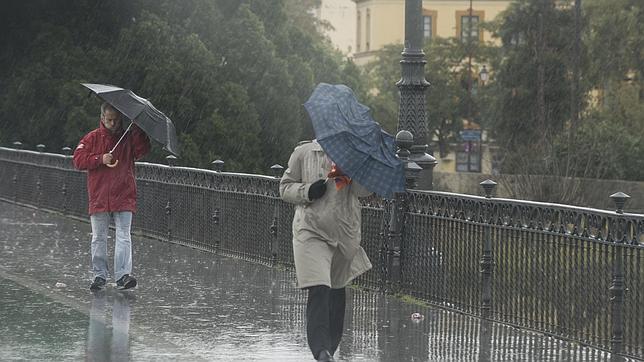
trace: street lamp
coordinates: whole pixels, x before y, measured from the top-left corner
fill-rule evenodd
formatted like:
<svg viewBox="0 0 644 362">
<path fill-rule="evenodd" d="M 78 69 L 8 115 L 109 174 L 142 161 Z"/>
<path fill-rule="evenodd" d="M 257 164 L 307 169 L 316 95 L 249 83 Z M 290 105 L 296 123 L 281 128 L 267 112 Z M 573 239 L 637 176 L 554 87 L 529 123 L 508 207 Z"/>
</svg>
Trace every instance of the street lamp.
<svg viewBox="0 0 644 362">
<path fill-rule="evenodd" d="M 488 70 L 487 70 L 485 65 L 483 65 L 483 67 L 481 71 L 479 73 L 479 78 L 483 86 L 487 82 L 489 75 Z"/>
<path fill-rule="evenodd" d="M 402 54 L 401 67 L 401 78 L 396 84 L 400 92 L 400 104 L 398 116 L 398 131 L 410 131 L 413 136 L 414 144 L 411 148 L 410 159 L 424 169 L 420 176 L 419 189 L 432 189 L 433 169 L 437 162 L 435 158 L 426 152 L 428 150 L 427 139 L 428 134 L 425 91 L 430 85 L 424 77 L 425 55 L 423 48 L 422 7 L 422 0 L 405 0 L 405 40 Z"/>
<path fill-rule="evenodd" d="M 489 78 L 489 73 L 486 67 L 486 65 L 483 65 L 483 66 L 479 73 L 479 78 L 481 85 L 481 87 L 484 87 Z M 479 142 L 479 150 L 478 154 L 479 154 L 478 162 L 479 172 L 482 172 L 483 167 L 482 166 L 482 155 L 483 149 L 482 145 L 483 141 L 483 131 L 481 128 L 481 137 L 478 142 Z"/>
</svg>

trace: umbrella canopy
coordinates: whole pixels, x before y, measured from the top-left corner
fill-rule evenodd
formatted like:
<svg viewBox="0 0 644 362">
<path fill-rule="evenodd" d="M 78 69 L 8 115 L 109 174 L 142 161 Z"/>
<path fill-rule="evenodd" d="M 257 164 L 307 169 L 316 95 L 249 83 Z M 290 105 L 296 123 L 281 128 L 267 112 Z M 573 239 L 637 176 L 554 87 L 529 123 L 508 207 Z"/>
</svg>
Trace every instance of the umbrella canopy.
<svg viewBox="0 0 644 362">
<path fill-rule="evenodd" d="M 394 137 L 384 131 L 381 127 L 370 115 L 369 108 L 358 102 L 352 90 L 344 85 L 335 85 L 320 83 L 304 105 L 311 119 L 317 140 L 327 154 L 335 164 L 350 177 L 371 191 L 376 193 L 385 198 L 391 198 L 394 192 L 405 192 L 403 164 L 396 156 L 395 152 L 396 148 Z"/>
<path fill-rule="evenodd" d="M 133 91 L 110 85 L 82 83 L 83 86 L 89 89 L 106 102 L 111 105 L 137 125 L 149 136 L 162 144 L 164 149 L 178 157 L 178 145 L 175 127 L 170 119 L 151 104 L 148 100 L 137 95 Z"/>
</svg>

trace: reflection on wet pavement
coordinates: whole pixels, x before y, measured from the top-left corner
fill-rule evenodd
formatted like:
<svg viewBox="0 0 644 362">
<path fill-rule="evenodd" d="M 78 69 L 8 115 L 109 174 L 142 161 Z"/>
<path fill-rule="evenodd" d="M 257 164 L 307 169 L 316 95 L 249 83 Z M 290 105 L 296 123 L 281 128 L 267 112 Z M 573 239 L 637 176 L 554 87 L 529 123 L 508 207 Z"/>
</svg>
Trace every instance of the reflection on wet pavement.
<svg viewBox="0 0 644 362">
<path fill-rule="evenodd" d="M 0 201 L 0 359 L 109 360 L 183 360 L 234 361 L 257 360 L 303 361 L 310 360 L 304 325 L 305 294 L 296 288 L 293 273 L 137 236 L 133 237 L 134 274 L 140 283 L 136 290 L 116 291 L 112 280 L 105 291 L 93 294 L 88 289 L 92 277 L 89 264 L 90 224 Z M 349 293 L 345 335 L 335 358 L 340 361 L 393 361 L 532 360 L 545 361 L 610 360 L 610 354 L 575 344 L 442 310 L 405 303 L 398 299 L 371 292 L 352 289 Z M 411 319 L 412 313 L 421 313 L 422 319 Z"/>
<path fill-rule="evenodd" d="M 87 356 L 91 358 L 95 356 L 105 357 L 106 360 L 118 360 L 120 361 L 129 360 L 129 335 L 130 313 L 130 302 L 135 300 L 135 295 L 128 292 L 116 292 L 112 298 L 111 323 L 111 330 L 106 322 L 107 304 L 107 297 L 105 291 L 100 291 L 92 294 L 87 341 Z"/>
</svg>

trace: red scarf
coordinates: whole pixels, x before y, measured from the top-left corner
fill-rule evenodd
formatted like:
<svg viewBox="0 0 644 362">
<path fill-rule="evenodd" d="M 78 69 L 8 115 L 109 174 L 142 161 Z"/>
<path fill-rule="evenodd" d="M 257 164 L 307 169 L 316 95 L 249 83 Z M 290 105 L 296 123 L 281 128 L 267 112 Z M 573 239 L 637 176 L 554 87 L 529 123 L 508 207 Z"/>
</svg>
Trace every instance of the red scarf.
<svg viewBox="0 0 644 362">
<path fill-rule="evenodd" d="M 327 177 L 329 178 L 333 178 L 335 182 L 336 188 L 336 190 L 340 190 L 351 183 L 351 178 L 350 178 L 344 174 L 340 168 L 334 163 L 333 162 L 331 171 L 328 173 Z"/>
</svg>

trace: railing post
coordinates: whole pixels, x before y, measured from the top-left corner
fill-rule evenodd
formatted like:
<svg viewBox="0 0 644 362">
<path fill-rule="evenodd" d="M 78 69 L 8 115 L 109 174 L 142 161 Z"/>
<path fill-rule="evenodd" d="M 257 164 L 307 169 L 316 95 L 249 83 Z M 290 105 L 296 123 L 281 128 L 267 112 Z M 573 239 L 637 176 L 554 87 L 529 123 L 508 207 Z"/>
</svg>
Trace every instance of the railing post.
<svg viewBox="0 0 644 362">
<path fill-rule="evenodd" d="M 39 208 L 43 205 L 41 205 L 42 195 L 42 173 L 40 172 L 38 172 L 36 183 L 36 190 L 37 194 L 36 195 L 37 198 L 36 203 L 37 208 Z"/>
<path fill-rule="evenodd" d="M 166 220 L 167 230 L 167 241 L 172 241 L 172 192 L 173 191 L 169 190 L 168 195 L 168 200 L 165 207 Z M 166 160 L 171 169 L 176 165 L 177 160 L 176 156 L 171 155 L 166 156 Z"/>
<path fill-rule="evenodd" d="M 68 189 L 67 185 L 68 179 L 67 175 L 69 175 L 69 173 L 65 171 L 65 175 L 63 178 L 62 187 L 61 185 L 61 190 L 63 197 L 62 206 L 63 214 L 67 214 L 67 206 L 68 208 L 67 201 L 67 193 Z M 71 148 L 69 147 L 64 147 L 61 149 L 66 158 L 70 156 L 71 152 Z"/>
<path fill-rule="evenodd" d="M 42 203 L 43 194 L 42 187 L 43 189 L 42 182 L 42 173 L 38 172 L 36 183 L 36 190 L 37 192 L 36 197 L 37 197 L 36 201 L 36 205 L 39 209 L 42 206 L 41 201 Z M 44 144 L 39 144 L 35 146 L 38 152 L 40 153 L 44 152 L 44 151 L 46 147 Z"/>
<path fill-rule="evenodd" d="M 401 271 L 400 258 L 402 239 L 402 229 L 405 210 L 406 197 L 405 192 L 399 192 L 394 195 L 394 199 L 392 205 L 391 217 L 390 219 L 388 237 L 388 248 L 386 249 L 387 273 L 385 280 L 386 284 L 386 290 L 397 292 L 401 279 Z"/>
<path fill-rule="evenodd" d="M 278 260 L 279 252 L 279 248 L 278 229 L 280 213 L 279 212 L 279 197 L 276 197 L 274 205 L 274 211 L 272 223 L 270 226 L 270 232 L 272 237 L 271 242 L 271 264 L 276 265 Z M 284 167 L 278 164 L 274 164 L 271 168 L 273 175 L 276 179 L 281 179 Z M 279 196 L 279 189 L 278 193 Z"/>
<path fill-rule="evenodd" d="M 173 155 L 168 155 L 167 157 L 166 155 L 166 160 L 169 166 L 173 167 L 177 165 L 177 158 Z"/>
<path fill-rule="evenodd" d="M 399 192 L 394 194 L 388 233 L 388 244 L 385 250 L 386 254 L 387 274 L 385 279 L 386 289 L 394 292 L 399 290 L 402 277 L 401 269 L 401 255 L 404 233 L 405 213 L 407 212 L 408 196 L 408 192 Z M 419 174 L 422 169 L 418 164 L 410 160 L 411 149 L 414 141 L 413 136 L 410 131 L 402 130 L 396 134 L 396 143 L 398 147 L 397 156 L 403 162 L 407 189 L 412 189 L 416 187 Z"/>
<path fill-rule="evenodd" d="M 18 167 L 14 167 L 14 174 L 12 180 L 13 188 L 12 186 L 13 191 L 13 195 L 14 203 L 17 203 L 18 193 L 18 177 L 17 173 Z"/>
<path fill-rule="evenodd" d="M 493 258 L 491 236 L 491 222 L 492 206 L 491 202 L 486 202 L 484 213 L 484 227 L 483 252 L 480 262 L 481 284 L 481 303 L 480 312 L 482 318 L 489 318 L 492 304 L 492 287 L 493 265 Z M 486 199 L 490 199 L 493 191 L 497 183 L 489 179 L 479 183 L 484 190 Z"/>
<path fill-rule="evenodd" d="M 215 239 L 215 243 L 214 247 L 217 252 L 219 252 L 222 243 L 221 236 L 221 229 L 219 228 L 220 218 L 221 211 L 219 207 L 215 207 L 211 214 L 211 219 L 212 223 L 216 229 L 215 234 L 216 234 Z M 225 162 L 222 160 L 218 159 L 211 162 L 211 167 L 216 173 L 222 173 Z M 216 198 L 215 206 L 221 201 L 219 195 L 217 195 Z M 217 179 L 217 177 L 213 177 L 213 181 Z"/>
<path fill-rule="evenodd" d="M 17 173 L 18 167 L 14 167 L 14 174 L 12 180 L 13 188 L 12 186 L 13 192 L 13 197 L 14 203 L 17 203 L 18 194 L 18 190 L 17 186 L 18 182 L 18 175 Z M 15 141 L 12 143 L 14 148 L 18 150 L 22 149 L 22 143 L 19 141 Z"/>
<path fill-rule="evenodd" d="M 492 326 L 492 322 L 488 319 L 480 319 L 479 338 L 479 356 L 478 361 L 492 361 Z"/>
<path fill-rule="evenodd" d="M 211 163 L 212 166 L 214 171 L 218 172 L 222 172 L 224 167 L 225 162 L 223 160 L 217 159 Z"/>
<path fill-rule="evenodd" d="M 616 239 L 610 240 L 614 243 L 612 247 L 613 253 L 612 279 L 610 288 L 609 288 L 611 299 L 611 322 L 612 326 L 611 347 L 611 351 L 614 355 L 622 353 L 623 343 L 623 334 L 624 330 L 623 319 L 623 311 L 625 284 L 622 255 L 624 250 L 619 244 L 626 244 L 626 233 L 620 236 L 615 234 L 617 230 L 613 230 L 613 237 Z M 610 195 L 610 197 L 615 203 L 618 217 L 623 214 L 623 208 L 630 196 L 621 192 Z"/>
</svg>

